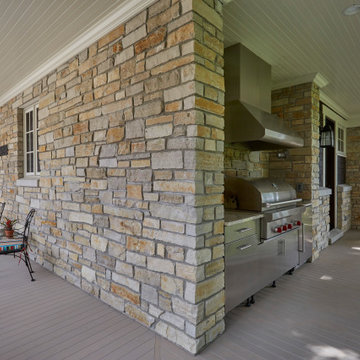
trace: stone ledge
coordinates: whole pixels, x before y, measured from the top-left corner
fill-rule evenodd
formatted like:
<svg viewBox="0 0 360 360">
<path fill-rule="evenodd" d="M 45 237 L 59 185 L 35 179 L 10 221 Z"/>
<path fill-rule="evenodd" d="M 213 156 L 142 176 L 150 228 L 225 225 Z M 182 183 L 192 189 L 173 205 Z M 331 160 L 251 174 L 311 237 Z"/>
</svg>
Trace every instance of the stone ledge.
<svg viewBox="0 0 360 360">
<path fill-rule="evenodd" d="M 319 190 L 319 197 L 321 197 L 328 196 L 332 194 L 332 189 L 324 187 L 320 187 Z"/>
<path fill-rule="evenodd" d="M 29 187 L 38 187 L 39 185 L 39 178 L 37 177 L 34 177 L 30 178 L 21 178 L 17 180 L 16 181 L 16 186 Z"/>
<path fill-rule="evenodd" d="M 338 191 L 343 192 L 350 192 L 352 190 L 352 186 L 350 185 L 344 184 L 340 184 L 342 185 L 338 185 Z"/>
</svg>

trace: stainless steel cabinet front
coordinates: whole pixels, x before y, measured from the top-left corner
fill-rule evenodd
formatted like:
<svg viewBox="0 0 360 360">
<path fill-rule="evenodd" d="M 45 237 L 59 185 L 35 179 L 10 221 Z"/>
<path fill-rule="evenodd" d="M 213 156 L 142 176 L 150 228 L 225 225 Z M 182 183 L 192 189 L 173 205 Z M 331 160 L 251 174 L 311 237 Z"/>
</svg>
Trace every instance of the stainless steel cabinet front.
<svg viewBox="0 0 360 360">
<path fill-rule="evenodd" d="M 258 237 L 256 233 L 255 235 L 226 244 L 225 249 L 225 292 L 226 296 L 225 307 L 226 313 L 257 291 L 258 291 L 255 280 L 257 275 L 258 269 L 257 255 Z"/>
<path fill-rule="evenodd" d="M 260 234 L 260 224 L 259 220 L 250 220 L 252 221 L 247 221 L 239 224 L 228 226 L 225 227 L 225 243 L 229 243 L 236 240 L 242 239 L 255 234 Z"/>
</svg>

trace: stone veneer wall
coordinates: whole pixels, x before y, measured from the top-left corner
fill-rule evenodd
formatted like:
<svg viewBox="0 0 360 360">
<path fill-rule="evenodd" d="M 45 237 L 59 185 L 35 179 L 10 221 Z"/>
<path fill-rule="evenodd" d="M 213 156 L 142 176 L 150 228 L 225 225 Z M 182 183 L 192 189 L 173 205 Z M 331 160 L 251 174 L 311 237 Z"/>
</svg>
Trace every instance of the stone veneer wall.
<svg viewBox="0 0 360 360">
<path fill-rule="evenodd" d="M 231 176 L 252 177 L 250 178 L 269 177 L 269 152 L 263 151 L 250 151 L 240 145 L 229 144 L 225 144 L 224 163 L 224 167 L 225 175 Z"/>
<path fill-rule="evenodd" d="M 351 228 L 351 191 L 352 187 L 348 185 L 338 185 L 337 194 L 337 228 L 345 232 Z"/>
<path fill-rule="evenodd" d="M 224 103 L 222 1 L 160 0 L 77 55 L 0 108 L 0 145 L 9 144 L 9 155 L 0 158 L 1 201 L 7 201 L 6 214 L 24 216 L 32 206 L 37 209 L 32 239 L 33 256 L 39 263 L 75 285 L 144 324 L 194 354 L 224 331 L 224 274 L 223 201 Z M 39 143 L 41 174 L 37 179 L 23 180 L 22 121 L 23 108 L 33 101 L 39 101 Z"/>
<path fill-rule="evenodd" d="M 312 202 L 313 246 L 313 259 L 317 258 L 321 247 L 322 242 L 320 236 L 321 229 L 320 218 L 319 177 L 319 168 L 318 164 L 319 154 L 319 87 L 313 83 L 307 83 L 299 85 L 272 91 L 272 112 L 285 120 L 293 130 L 297 132 L 303 137 L 305 142 L 304 147 L 300 148 L 289 149 L 289 156 L 285 159 L 278 159 L 275 153 L 270 153 L 270 159 L 269 172 L 270 176 L 283 178 L 295 187 L 299 184 L 303 185 L 303 190 L 297 192 L 297 196 Z"/>
<path fill-rule="evenodd" d="M 331 189 L 320 190 L 319 202 L 319 215 L 318 236 L 318 240 L 317 247 L 318 251 L 320 251 L 327 247 L 329 243 L 330 221 L 330 199 Z M 324 194 L 320 193 L 324 192 Z"/>
<path fill-rule="evenodd" d="M 360 151 L 360 127 L 355 128 L 348 128 L 346 134 L 347 138 L 346 147 L 347 147 L 346 152 L 347 156 L 346 161 L 346 183 L 352 187 L 351 196 L 351 229 L 360 229 L 360 181 L 359 177 L 360 169 L 360 159 L 359 155 Z"/>
</svg>

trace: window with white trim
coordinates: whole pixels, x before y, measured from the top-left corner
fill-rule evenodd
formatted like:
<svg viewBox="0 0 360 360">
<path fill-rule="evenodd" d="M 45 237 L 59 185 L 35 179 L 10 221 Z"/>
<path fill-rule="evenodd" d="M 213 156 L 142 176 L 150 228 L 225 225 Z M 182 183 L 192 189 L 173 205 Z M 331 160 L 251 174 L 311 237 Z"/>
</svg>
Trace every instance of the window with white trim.
<svg viewBox="0 0 360 360">
<path fill-rule="evenodd" d="M 36 104 L 24 109 L 24 133 L 24 171 L 25 175 L 39 175 L 40 169 L 38 154 L 39 153 L 38 148 L 38 105 Z"/>
<path fill-rule="evenodd" d="M 343 127 L 338 126 L 337 147 L 337 152 L 343 154 L 344 156 L 346 152 L 345 149 L 345 131 Z"/>
</svg>

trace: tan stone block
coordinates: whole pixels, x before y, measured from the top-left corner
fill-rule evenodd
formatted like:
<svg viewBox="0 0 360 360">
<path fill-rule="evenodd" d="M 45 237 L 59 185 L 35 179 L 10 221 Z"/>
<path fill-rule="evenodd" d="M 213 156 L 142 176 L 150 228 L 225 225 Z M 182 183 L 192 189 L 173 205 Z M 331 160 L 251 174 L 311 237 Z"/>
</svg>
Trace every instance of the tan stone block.
<svg viewBox="0 0 360 360">
<path fill-rule="evenodd" d="M 97 250 L 104 252 L 106 251 L 108 243 L 108 239 L 105 238 L 95 234 L 92 234 L 91 239 L 91 247 L 92 247 Z"/>
<path fill-rule="evenodd" d="M 181 101 L 176 101 L 169 103 L 165 104 L 165 112 L 174 112 L 182 110 L 182 101 L 180 100 Z"/>
<path fill-rule="evenodd" d="M 181 263 L 177 262 L 179 263 L 176 263 L 176 276 L 180 277 L 193 282 L 197 282 L 202 280 L 205 279 L 204 270 L 204 266 L 194 266 Z"/>
<path fill-rule="evenodd" d="M 165 275 L 161 275 L 161 289 L 166 292 L 170 294 L 178 296 L 183 297 L 183 288 L 184 288 L 183 284 L 183 280 L 182 280 Z"/>
<path fill-rule="evenodd" d="M 205 1 L 201 0 L 197 1 L 193 1 L 193 11 L 194 11 L 209 22 L 211 24 L 218 28 L 221 32 L 223 28 L 223 19 L 221 15 L 213 8 L 207 5 Z"/>
<path fill-rule="evenodd" d="M 39 105 L 39 109 L 43 109 L 44 108 L 55 101 L 55 95 L 53 91 L 45 96 L 40 98 Z"/>
<path fill-rule="evenodd" d="M 107 75 L 106 73 L 98 75 L 94 79 L 94 88 L 97 88 L 105 84 L 106 84 L 107 80 Z"/>
<path fill-rule="evenodd" d="M 174 265 L 172 261 L 158 258 L 148 257 L 147 260 L 147 266 L 149 270 L 165 273 L 170 274 L 174 274 Z"/>
<path fill-rule="evenodd" d="M 205 111 L 208 111 L 215 114 L 223 116 L 224 114 L 224 106 L 220 104 L 214 102 L 210 100 L 200 97 L 196 97 L 195 100 L 195 104 L 198 109 L 201 109 Z"/>
<path fill-rule="evenodd" d="M 147 141 L 147 151 L 160 151 L 165 149 L 165 139 L 153 139 L 155 140 L 151 140 Z"/>
<path fill-rule="evenodd" d="M 70 251 L 74 252 L 78 254 L 82 254 L 82 246 L 73 242 L 67 242 L 66 244 L 66 248 Z"/>
<path fill-rule="evenodd" d="M 75 147 L 75 153 L 77 157 L 82 157 L 91 156 L 94 154 L 95 146 L 94 144 L 83 144 Z"/>
<path fill-rule="evenodd" d="M 156 247 L 157 251 L 156 249 L 156 254 L 161 257 L 164 258 L 165 256 L 165 246 L 163 244 L 159 244 L 159 242 Z"/>
<path fill-rule="evenodd" d="M 124 137 L 124 127 L 117 127 L 115 128 L 110 128 L 107 132 L 106 142 L 108 143 L 112 143 L 121 141 Z"/>
<path fill-rule="evenodd" d="M 75 135 L 88 132 L 89 130 L 89 126 L 88 121 L 84 121 L 77 123 L 73 125 L 73 131 L 74 135 Z"/>
<path fill-rule="evenodd" d="M 141 200 L 142 198 L 142 185 L 127 184 L 127 196 L 128 198 L 139 199 Z"/>
<path fill-rule="evenodd" d="M 214 222 L 214 235 L 221 234 L 225 233 L 224 232 L 224 222 L 223 220 L 219 220 L 221 221 Z"/>
<path fill-rule="evenodd" d="M 145 129 L 145 139 L 161 138 L 169 136 L 173 133 L 173 127 L 172 123 L 168 123 L 170 124 L 165 124 L 154 126 L 149 127 Z"/>
<path fill-rule="evenodd" d="M 180 233 L 184 233 L 185 231 L 185 224 L 180 223 L 176 222 L 166 221 L 162 221 L 161 223 L 161 227 L 163 230 Z"/>
<path fill-rule="evenodd" d="M 160 227 L 160 220 L 152 218 L 146 217 L 143 222 L 143 226 L 153 228 L 159 229 Z"/>
<path fill-rule="evenodd" d="M 180 68 L 182 66 L 186 64 L 188 64 L 194 61 L 194 56 L 193 54 L 178 58 L 174 60 L 168 61 L 164 64 L 159 66 L 154 65 L 152 65 L 157 67 L 149 67 L 151 70 L 151 75 L 156 75 L 170 71 L 174 69 Z"/>
<path fill-rule="evenodd" d="M 208 264 L 205 265 L 205 273 L 206 277 L 209 277 L 216 274 L 216 273 L 223 272 L 224 270 L 224 260 L 225 259 L 221 258 L 219 260 L 213 261 Z"/>
<path fill-rule="evenodd" d="M 41 177 L 39 182 L 39 186 L 42 188 L 43 187 L 51 187 L 52 184 L 51 179 L 52 178 L 45 178 Z"/>
<path fill-rule="evenodd" d="M 110 218 L 110 228 L 120 233 L 123 233 L 131 235 L 140 236 L 141 234 L 141 223 L 133 220 L 127 220 L 111 217 Z"/>
<path fill-rule="evenodd" d="M 137 160 L 132 160 L 131 163 L 131 167 L 134 168 L 139 168 L 150 167 L 150 159 L 141 159 Z"/>
<path fill-rule="evenodd" d="M 154 323 L 155 319 L 155 318 L 138 308 L 128 303 L 126 304 L 125 305 L 125 313 L 127 314 L 132 318 L 138 321 L 148 327 L 149 327 Z"/>
<path fill-rule="evenodd" d="M 123 35 L 125 31 L 125 26 L 123 25 L 121 25 L 119 26 L 103 37 L 98 41 L 98 47 L 101 48 L 106 45 L 115 40 Z"/>
<path fill-rule="evenodd" d="M 128 79 L 128 78 L 132 77 L 135 73 L 136 67 L 136 63 L 134 59 L 132 59 L 122 64 L 120 68 L 120 76 L 122 80 Z"/>
<path fill-rule="evenodd" d="M 134 153 L 138 153 L 145 152 L 146 150 L 146 142 L 144 141 L 140 142 L 134 143 L 131 144 L 131 152 Z"/>
<path fill-rule="evenodd" d="M 138 305 L 140 304 L 140 295 L 122 286 L 112 283 L 111 284 L 111 292 L 133 303 L 133 304 Z"/>
<path fill-rule="evenodd" d="M 155 181 L 154 184 L 154 190 L 157 191 L 177 192 L 194 193 L 195 193 L 195 184 L 193 183 L 184 182 L 176 181 Z"/>
<path fill-rule="evenodd" d="M 166 29 L 165 27 L 161 27 L 149 35 L 145 38 L 139 41 L 135 44 L 135 53 L 138 54 L 161 43 L 165 38 L 166 33 Z"/>
<path fill-rule="evenodd" d="M 120 72 L 118 67 L 116 67 L 112 69 L 108 72 L 108 81 L 109 83 L 120 79 Z"/>
<path fill-rule="evenodd" d="M 154 241 L 142 239 L 138 239 L 130 236 L 127 236 L 127 249 L 133 251 L 143 253 L 145 253 L 149 255 L 153 255 L 155 252 L 155 245 Z"/>
<path fill-rule="evenodd" d="M 150 18 L 147 23 L 148 29 L 150 31 L 159 26 L 161 26 L 170 23 L 171 21 L 179 16 L 179 3 L 177 3 L 171 7 L 162 12 L 158 15 L 156 16 L 152 16 L 152 12 L 150 12 Z M 154 7 L 159 6 L 161 4 L 165 2 L 163 1 L 160 2 L 153 5 Z"/>
</svg>

